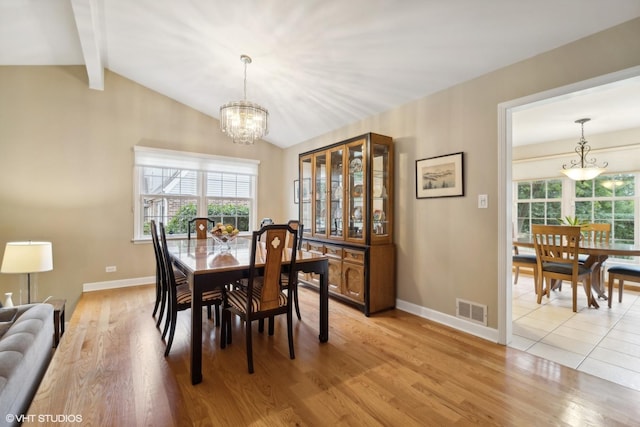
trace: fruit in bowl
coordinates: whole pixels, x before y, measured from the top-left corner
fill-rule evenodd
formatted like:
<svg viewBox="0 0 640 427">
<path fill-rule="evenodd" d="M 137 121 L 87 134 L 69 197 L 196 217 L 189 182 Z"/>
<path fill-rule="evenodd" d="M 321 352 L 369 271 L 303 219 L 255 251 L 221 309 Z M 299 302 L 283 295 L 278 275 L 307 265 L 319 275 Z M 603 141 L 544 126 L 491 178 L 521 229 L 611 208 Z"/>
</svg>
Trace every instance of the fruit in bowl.
<svg viewBox="0 0 640 427">
<path fill-rule="evenodd" d="M 227 245 L 235 239 L 239 232 L 239 230 L 232 225 L 228 224 L 217 223 L 211 231 L 214 240 L 218 243 Z"/>
</svg>

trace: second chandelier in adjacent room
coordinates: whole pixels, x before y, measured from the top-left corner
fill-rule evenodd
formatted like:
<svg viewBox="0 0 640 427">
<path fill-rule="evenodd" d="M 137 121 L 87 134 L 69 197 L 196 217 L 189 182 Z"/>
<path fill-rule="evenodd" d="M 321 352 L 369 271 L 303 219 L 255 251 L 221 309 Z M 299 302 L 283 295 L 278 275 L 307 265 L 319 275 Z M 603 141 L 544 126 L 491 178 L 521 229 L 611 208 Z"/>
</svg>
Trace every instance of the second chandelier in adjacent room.
<svg viewBox="0 0 640 427">
<path fill-rule="evenodd" d="M 575 150 L 579 157 L 579 160 L 573 160 L 568 164 L 563 165 L 563 169 L 560 171 L 571 179 L 578 181 L 593 179 L 605 171 L 608 163 L 604 162 L 601 167 L 596 164 L 596 159 L 594 158 L 588 159 L 587 156 L 591 149 L 584 136 L 584 124 L 591 119 L 589 118 L 585 118 L 574 121 L 581 125 L 581 137 Z"/>
</svg>

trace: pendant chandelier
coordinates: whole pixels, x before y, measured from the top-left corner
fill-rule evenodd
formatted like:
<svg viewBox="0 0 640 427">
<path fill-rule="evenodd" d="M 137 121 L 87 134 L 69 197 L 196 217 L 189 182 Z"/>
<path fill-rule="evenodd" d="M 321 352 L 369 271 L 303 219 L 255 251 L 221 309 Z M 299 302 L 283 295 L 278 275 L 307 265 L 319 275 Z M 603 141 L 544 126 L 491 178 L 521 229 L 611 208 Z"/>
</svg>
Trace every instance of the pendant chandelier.
<svg viewBox="0 0 640 427">
<path fill-rule="evenodd" d="M 573 180 L 580 181 L 593 179 L 605 171 L 608 164 L 607 161 L 603 163 L 602 167 L 597 166 L 595 158 L 587 159 L 587 156 L 591 149 L 584 137 L 584 123 L 590 120 L 590 118 L 584 118 L 574 121 L 581 125 L 582 133 L 581 137 L 575 150 L 579 157 L 579 160 L 573 160 L 568 164 L 563 165 L 563 169 L 561 172 Z"/>
<path fill-rule="evenodd" d="M 252 62 L 251 58 L 246 55 L 241 55 L 240 59 L 244 64 L 244 100 L 228 103 L 220 107 L 220 130 L 232 138 L 234 143 L 247 144 L 254 144 L 256 140 L 261 138 L 268 134 L 268 110 L 259 105 L 246 100 L 246 81 L 247 65 Z"/>
</svg>

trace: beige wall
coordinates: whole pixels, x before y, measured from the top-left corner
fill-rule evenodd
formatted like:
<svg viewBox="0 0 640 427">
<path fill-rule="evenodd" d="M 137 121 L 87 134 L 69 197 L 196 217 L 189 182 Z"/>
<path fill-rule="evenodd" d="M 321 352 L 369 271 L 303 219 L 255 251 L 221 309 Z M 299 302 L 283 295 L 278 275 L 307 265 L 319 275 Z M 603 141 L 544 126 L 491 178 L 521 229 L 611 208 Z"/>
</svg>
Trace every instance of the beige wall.
<svg viewBox="0 0 640 427">
<path fill-rule="evenodd" d="M 498 127 L 497 106 L 501 103 L 631 67 L 640 65 L 640 18 L 625 24 L 486 75 L 311 140 L 286 151 L 285 162 L 295 168 L 298 153 L 369 131 L 392 136 L 396 144 L 396 226 L 398 299 L 434 311 L 454 316 L 456 297 L 488 305 L 489 327 L 498 328 L 498 224 Z M 415 195 L 415 160 L 459 151 L 465 152 L 466 197 L 416 200 Z M 477 209 L 477 194 L 489 194 L 489 209 Z"/>
<path fill-rule="evenodd" d="M 105 91 L 89 90 L 84 67 L 0 67 L 0 244 L 2 253 L 7 240 L 47 240 L 53 243 L 54 271 L 38 274 L 40 299 L 50 295 L 67 298 L 71 312 L 82 291 L 82 284 L 152 276 L 155 272 L 152 245 L 133 243 L 132 146 L 139 145 L 255 159 L 261 160 L 258 190 L 278 188 L 278 191 L 260 191 L 258 218 L 268 215 L 282 220 L 282 167 L 271 167 L 280 164 L 282 149 L 260 141 L 254 148 L 235 144 L 218 130 L 218 121 L 110 72 L 105 73 Z M 4 292 L 13 291 L 15 302 L 21 279 L 19 275 L 0 274 L 0 298 L 4 301 Z M 117 273 L 104 273 L 107 265 L 117 265 Z"/>
<path fill-rule="evenodd" d="M 261 159 L 260 190 L 269 185 L 270 191 L 260 193 L 260 216 L 273 216 L 280 220 L 297 216 L 297 205 L 293 205 L 292 184 L 297 175 L 297 154 L 370 131 L 392 136 L 396 144 L 396 226 L 398 299 L 440 313 L 455 315 L 455 297 L 488 305 L 489 327 L 497 328 L 498 272 L 497 247 L 498 153 L 497 104 L 640 64 L 640 18 L 626 24 L 497 71 L 316 138 L 284 151 L 263 143 L 252 149 L 232 145 L 217 129 L 217 121 L 108 72 L 104 92 L 88 90 L 84 70 L 79 67 L 0 67 L 0 245 L 15 239 L 44 239 L 54 241 L 55 271 L 40 275 L 41 292 L 78 300 L 82 283 L 153 275 L 152 247 L 132 244 L 131 181 L 131 147 L 136 144 Z M 465 152 L 466 197 L 415 200 L 415 160 L 459 151 Z M 0 274 L 0 290 L 17 285 L 17 278 Z M 477 210 L 477 194 L 489 194 L 489 209 Z M 105 265 L 118 265 L 118 273 L 104 274 Z M 289 164 L 264 173 L 269 164 Z"/>
</svg>

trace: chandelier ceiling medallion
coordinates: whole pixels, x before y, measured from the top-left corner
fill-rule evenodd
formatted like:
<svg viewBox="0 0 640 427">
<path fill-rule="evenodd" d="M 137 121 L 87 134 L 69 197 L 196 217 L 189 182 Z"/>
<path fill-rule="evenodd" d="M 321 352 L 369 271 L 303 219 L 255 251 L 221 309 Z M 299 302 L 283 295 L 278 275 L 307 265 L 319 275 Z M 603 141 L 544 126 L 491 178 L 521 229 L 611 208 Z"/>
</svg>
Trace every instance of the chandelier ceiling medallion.
<svg viewBox="0 0 640 427">
<path fill-rule="evenodd" d="M 268 134 L 268 110 L 257 104 L 247 101 L 246 97 L 247 87 L 247 65 L 252 62 L 251 58 L 246 55 L 241 55 L 240 59 L 244 64 L 244 97 L 242 101 L 230 102 L 220 107 L 220 127 L 221 131 L 231 137 L 234 143 L 247 144 L 254 144 L 256 140 L 261 138 Z"/>
<path fill-rule="evenodd" d="M 579 160 L 573 160 L 568 164 L 564 164 L 561 172 L 573 180 L 580 181 L 593 179 L 605 171 L 608 164 L 607 161 L 603 163 L 602 167 L 598 166 L 595 158 L 587 159 L 587 156 L 591 149 L 584 137 L 584 123 L 590 120 L 590 118 L 585 118 L 574 121 L 581 125 L 582 132 L 581 137 L 575 150 L 579 156 Z"/>
</svg>

